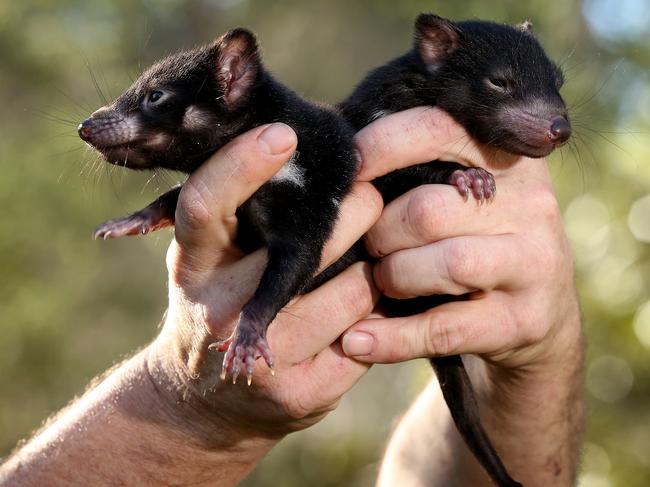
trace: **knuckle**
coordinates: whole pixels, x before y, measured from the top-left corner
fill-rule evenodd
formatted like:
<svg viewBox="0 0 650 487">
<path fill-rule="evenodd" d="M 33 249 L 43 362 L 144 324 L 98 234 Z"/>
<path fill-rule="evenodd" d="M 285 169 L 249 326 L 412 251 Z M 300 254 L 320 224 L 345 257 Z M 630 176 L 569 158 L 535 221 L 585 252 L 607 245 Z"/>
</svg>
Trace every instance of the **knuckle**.
<svg viewBox="0 0 650 487">
<path fill-rule="evenodd" d="M 390 153 L 390 145 L 391 135 L 386 124 L 381 119 L 378 123 L 372 124 L 363 129 L 364 133 L 360 134 L 360 138 L 363 142 L 359 148 L 363 156 L 370 156 L 371 159 L 381 159 Z"/>
<path fill-rule="evenodd" d="M 182 251 L 175 240 L 170 245 L 166 254 L 166 262 L 170 283 L 176 287 L 183 288 L 187 286 L 191 281 L 193 276 L 192 272 L 188 270 L 186 266 L 181 263 L 183 262 L 182 255 Z"/>
<path fill-rule="evenodd" d="M 383 200 L 381 195 L 374 187 L 371 183 L 358 183 L 357 186 L 360 192 L 360 194 L 370 213 L 373 217 L 373 221 L 376 221 L 380 216 L 383 209 Z"/>
<path fill-rule="evenodd" d="M 561 215 L 559 204 L 552 187 L 545 184 L 537 188 L 534 197 L 534 203 L 537 208 L 539 216 L 546 222 L 556 222 L 560 221 Z"/>
<path fill-rule="evenodd" d="M 414 235 L 425 239 L 428 241 L 434 239 L 441 230 L 444 221 L 445 207 L 444 200 L 441 195 L 430 187 L 426 186 L 422 186 L 412 191 L 409 197 L 407 205 L 407 219 L 410 230 Z"/>
<path fill-rule="evenodd" d="M 375 267 L 375 278 L 376 284 L 380 291 L 387 296 L 393 298 L 402 298 L 406 297 L 401 290 L 405 286 L 403 281 L 405 277 L 404 273 L 400 271 L 401 267 L 399 260 L 394 253 L 383 258 Z"/>
<path fill-rule="evenodd" d="M 443 257 L 445 264 L 445 269 L 450 280 L 457 284 L 465 284 L 471 281 L 478 271 L 478 262 L 474 255 L 469 249 L 467 244 L 460 241 L 456 241 L 451 244 L 444 246 L 444 253 Z"/>
<path fill-rule="evenodd" d="M 207 186 L 199 184 L 198 186 L 196 182 L 187 182 L 183 187 L 180 193 L 177 208 L 177 223 L 190 229 L 195 229 L 202 228 L 210 224 L 212 219 L 212 215 L 205 202 L 206 200 L 205 195 L 208 190 Z"/>
<path fill-rule="evenodd" d="M 374 304 L 371 290 L 363 274 L 354 274 L 349 280 L 344 290 L 341 294 L 341 305 L 356 317 L 365 317 L 372 311 Z"/>
<path fill-rule="evenodd" d="M 540 281 L 543 280 L 554 279 L 557 275 L 561 274 L 564 263 L 563 262 L 561 256 L 556 249 L 549 245 L 540 245 L 537 249 L 537 261 L 534 267 L 538 270 L 536 273 L 534 268 L 531 272 L 534 272 L 533 277 Z"/>
<path fill-rule="evenodd" d="M 509 325 L 517 339 L 519 346 L 529 346 L 540 342 L 544 337 L 546 333 L 543 324 L 543 316 L 537 310 L 535 305 L 529 303 L 523 306 L 519 306 L 512 310 Z"/>
<path fill-rule="evenodd" d="M 431 356 L 443 356 L 452 354 L 458 345 L 458 339 L 453 330 L 437 317 L 430 317 L 428 325 L 424 328 L 425 332 L 424 341 Z"/>
</svg>

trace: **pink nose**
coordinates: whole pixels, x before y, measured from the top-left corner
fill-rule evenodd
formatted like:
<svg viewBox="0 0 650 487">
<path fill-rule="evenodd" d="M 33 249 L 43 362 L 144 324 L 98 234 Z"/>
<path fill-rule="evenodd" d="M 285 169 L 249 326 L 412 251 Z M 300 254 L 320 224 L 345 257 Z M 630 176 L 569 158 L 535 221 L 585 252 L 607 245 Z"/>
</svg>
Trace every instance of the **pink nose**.
<svg viewBox="0 0 650 487">
<path fill-rule="evenodd" d="M 570 138 L 572 131 L 571 127 L 568 121 L 563 117 L 558 117 L 553 120 L 548 133 L 548 137 L 551 142 L 555 145 L 560 145 L 565 143 Z"/>
<path fill-rule="evenodd" d="M 85 119 L 78 127 L 78 133 L 81 139 L 87 142 L 90 137 L 91 133 L 92 120 L 90 119 Z"/>
</svg>

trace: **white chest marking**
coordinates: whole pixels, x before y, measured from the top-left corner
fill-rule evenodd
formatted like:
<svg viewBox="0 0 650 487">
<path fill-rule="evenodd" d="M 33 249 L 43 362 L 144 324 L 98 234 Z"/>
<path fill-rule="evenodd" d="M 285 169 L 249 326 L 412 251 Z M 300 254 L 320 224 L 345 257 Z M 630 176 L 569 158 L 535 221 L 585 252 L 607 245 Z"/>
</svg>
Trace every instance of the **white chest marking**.
<svg viewBox="0 0 650 487">
<path fill-rule="evenodd" d="M 271 178 L 270 182 L 288 182 L 296 185 L 302 187 L 305 185 L 305 169 L 296 164 L 299 156 L 298 150 L 292 156 L 275 175 Z"/>
</svg>

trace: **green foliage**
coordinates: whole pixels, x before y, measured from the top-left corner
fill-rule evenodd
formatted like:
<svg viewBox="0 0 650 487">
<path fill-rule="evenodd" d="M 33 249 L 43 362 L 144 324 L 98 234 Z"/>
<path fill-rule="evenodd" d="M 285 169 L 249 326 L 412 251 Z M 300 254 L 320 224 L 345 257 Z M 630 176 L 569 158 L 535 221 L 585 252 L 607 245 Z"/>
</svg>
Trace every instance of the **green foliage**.
<svg viewBox="0 0 650 487">
<path fill-rule="evenodd" d="M 641 486 L 650 484 L 650 359 L 650 200 L 650 137 L 650 32 L 624 23 L 650 14 L 644 1 L 619 1 L 612 15 L 613 0 L 550 2 L 540 0 L 487 2 L 472 0 L 450 2 L 369 0 L 320 2 L 241 0 L 192 0 L 85 2 L 77 0 L 33 0 L 25 2 L 0 2 L 0 107 L 0 206 L 6 210 L 0 233 L 0 451 L 3 456 L 52 412 L 60 408 L 95 375 L 154 337 L 166 303 L 164 256 L 171 235 L 167 232 L 145 238 L 96 243 L 89 238 L 96 223 L 142 206 L 179 178 L 174 174 L 139 175 L 101 164 L 76 137 L 76 124 L 109 98 L 121 92 L 142 68 L 165 53 L 211 39 L 231 27 L 244 24 L 259 33 L 267 66 L 282 80 L 306 96 L 331 102 L 341 99 L 368 70 L 408 47 L 412 20 L 418 12 L 430 10 L 454 18 L 486 18 L 511 23 L 532 19 L 537 36 L 567 71 L 566 95 L 577 131 L 576 146 L 550 158 L 574 249 L 588 337 L 588 440 L 582 486 Z M 394 419 L 429 377 L 424 364 L 375 368 L 331 416 L 313 430 L 293 435 L 269 456 L 245 483 L 250 486 L 283 485 L 371 485 L 382 448 Z M 608 30 L 601 21 L 607 14 L 618 29 Z"/>
</svg>

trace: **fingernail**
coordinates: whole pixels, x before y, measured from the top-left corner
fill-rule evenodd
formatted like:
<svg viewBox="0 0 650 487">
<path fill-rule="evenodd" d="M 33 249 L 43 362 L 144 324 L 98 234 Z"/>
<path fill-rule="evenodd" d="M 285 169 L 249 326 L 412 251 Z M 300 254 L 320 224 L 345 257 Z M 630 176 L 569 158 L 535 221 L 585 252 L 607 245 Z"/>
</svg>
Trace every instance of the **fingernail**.
<svg viewBox="0 0 650 487">
<path fill-rule="evenodd" d="M 281 123 L 273 123 L 263 130 L 258 136 L 257 141 L 261 149 L 268 154 L 272 155 L 276 155 L 284 153 L 294 145 L 296 141 L 296 136 L 293 130 L 288 125 Z"/>
<path fill-rule="evenodd" d="M 342 346 L 344 353 L 348 356 L 363 356 L 371 354 L 374 344 L 374 337 L 368 333 L 355 331 L 344 334 L 342 341 Z"/>
</svg>

